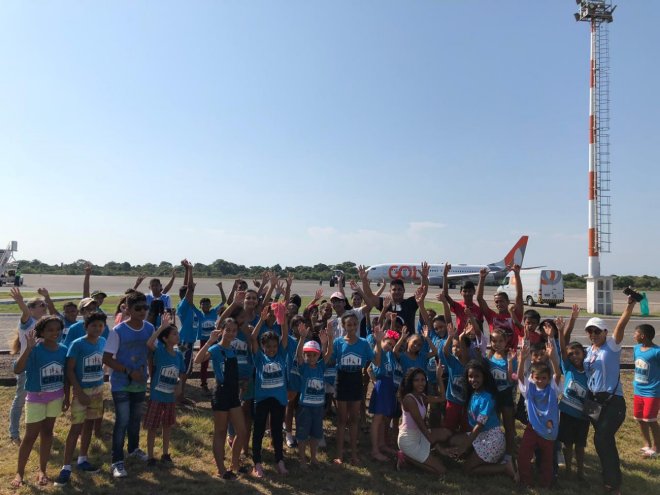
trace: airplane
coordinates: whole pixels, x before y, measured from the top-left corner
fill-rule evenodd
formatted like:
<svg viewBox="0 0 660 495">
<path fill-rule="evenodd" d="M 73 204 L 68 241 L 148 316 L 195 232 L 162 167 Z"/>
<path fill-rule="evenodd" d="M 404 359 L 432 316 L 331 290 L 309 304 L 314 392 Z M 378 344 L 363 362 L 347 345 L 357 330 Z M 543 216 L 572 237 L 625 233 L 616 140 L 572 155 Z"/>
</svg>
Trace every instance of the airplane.
<svg viewBox="0 0 660 495">
<path fill-rule="evenodd" d="M 522 236 L 502 260 L 488 264 L 471 265 L 463 264 L 452 264 L 448 277 L 452 285 L 461 280 L 478 280 L 480 269 L 487 268 L 489 272 L 485 282 L 498 282 L 502 280 L 515 264 L 522 265 L 529 236 Z M 421 263 L 392 263 L 390 264 L 381 264 L 370 266 L 367 270 L 367 276 L 370 281 L 378 282 L 383 280 L 388 281 L 395 279 L 400 279 L 408 282 L 421 280 Z M 430 264 L 429 281 L 430 285 L 436 285 L 441 286 L 443 282 L 444 263 L 440 264 Z"/>
</svg>

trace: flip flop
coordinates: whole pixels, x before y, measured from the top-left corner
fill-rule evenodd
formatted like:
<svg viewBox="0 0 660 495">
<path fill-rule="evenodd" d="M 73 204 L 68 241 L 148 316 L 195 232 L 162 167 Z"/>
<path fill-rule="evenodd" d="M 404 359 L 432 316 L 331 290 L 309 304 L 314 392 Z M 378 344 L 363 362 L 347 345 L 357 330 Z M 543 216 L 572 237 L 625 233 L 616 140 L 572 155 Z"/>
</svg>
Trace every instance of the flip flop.
<svg viewBox="0 0 660 495">
<path fill-rule="evenodd" d="M 37 477 L 37 484 L 40 486 L 48 486 L 51 482 L 47 475 L 44 474 L 43 476 L 39 475 Z"/>
<path fill-rule="evenodd" d="M 10 485 L 11 487 L 16 489 L 25 486 L 26 484 L 22 478 L 20 479 L 19 480 L 16 476 L 11 482 Z"/>
</svg>

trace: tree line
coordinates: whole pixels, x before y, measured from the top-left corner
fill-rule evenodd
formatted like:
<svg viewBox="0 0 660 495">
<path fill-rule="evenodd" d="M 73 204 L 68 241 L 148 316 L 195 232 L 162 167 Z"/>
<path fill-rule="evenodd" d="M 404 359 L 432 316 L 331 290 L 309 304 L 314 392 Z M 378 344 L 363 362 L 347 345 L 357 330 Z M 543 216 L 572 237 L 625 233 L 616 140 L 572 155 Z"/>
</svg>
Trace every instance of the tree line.
<svg viewBox="0 0 660 495">
<path fill-rule="evenodd" d="M 336 270 L 342 270 L 346 275 L 347 279 L 357 278 L 357 264 L 348 261 L 334 265 L 328 265 L 320 263 L 312 266 L 287 266 L 283 267 L 279 264 L 271 266 L 247 266 L 234 263 L 222 259 L 218 259 L 210 264 L 195 263 L 193 270 L 196 277 L 222 277 L 231 278 L 240 277 L 248 279 L 259 278 L 264 271 L 269 270 L 281 275 L 292 272 L 297 280 L 322 280 L 326 283 Z M 170 276 L 174 269 L 183 274 L 180 265 L 173 265 L 166 261 L 162 261 L 158 264 L 148 263 L 141 265 L 132 265 L 128 262 L 116 262 L 112 261 L 102 265 L 93 265 L 92 274 L 110 276 L 135 276 L 142 274 L 161 277 Z M 44 274 L 83 275 L 88 261 L 81 259 L 69 264 L 50 265 L 35 259 L 30 261 L 26 260 L 19 260 L 18 265 L 23 274 Z M 621 289 L 630 286 L 643 290 L 660 290 L 660 277 L 651 276 L 614 275 L 614 288 Z M 586 288 L 586 275 L 579 275 L 572 273 L 564 273 L 563 277 L 566 288 Z"/>
</svg>

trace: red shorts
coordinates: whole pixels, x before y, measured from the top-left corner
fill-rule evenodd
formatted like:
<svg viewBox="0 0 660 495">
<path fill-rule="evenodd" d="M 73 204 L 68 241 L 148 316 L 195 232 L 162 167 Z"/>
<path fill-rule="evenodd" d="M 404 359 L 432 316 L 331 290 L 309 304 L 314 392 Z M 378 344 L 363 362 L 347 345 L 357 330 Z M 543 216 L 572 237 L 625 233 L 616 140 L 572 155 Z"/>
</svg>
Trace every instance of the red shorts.
<svg viewBox="0 0 660 495">
<path fill-rule="evenodd" d="M 453 432 L 468 432 L 467 415 L 464 405 L 457 404 L 447 400 L 446 405 L 445 417 L 444 418 L 443 427 L 449 429 Z"/>
<path fill-rule="evenodd" d="M 170 403 L 166 403 L 153 401 L 149 401 L 146 414 L 144 415 L 143 427 L 148 430 L 157 429 L 160 427 L 172 427 L 176 422 L 176 406 L 174 402 Z"/>
<path fill-rule="evenodd" d="M 635 395 L 633 403 L 634 418 L 639 421 L 650 422 L 657 422 L 658 414 L 660 407 L 660 397 L 643 397 Z"/>
</svg>

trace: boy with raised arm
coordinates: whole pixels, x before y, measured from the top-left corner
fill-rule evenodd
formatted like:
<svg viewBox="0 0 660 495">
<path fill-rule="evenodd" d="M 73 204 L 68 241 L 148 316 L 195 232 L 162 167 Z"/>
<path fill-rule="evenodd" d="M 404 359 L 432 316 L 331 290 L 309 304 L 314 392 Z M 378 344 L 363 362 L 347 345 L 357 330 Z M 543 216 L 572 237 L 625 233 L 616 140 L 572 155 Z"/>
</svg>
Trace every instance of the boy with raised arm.
<svg viewBox="0 0 660 495">
<path fill-rule="evenodd" d="M 459 335 L 462 333 L 469 319 L 466 313 L 466 308 L 470 310 L 480 325 L 483 320 L 483 316 L 480 308 L 473 300 L 475 293 L 474 283 L 469 280 L 463 283 L 460 292 L 463 300 L 458 302 L 454 301 L 449 295 L 449 280 L 448 276 L 451 269 L 451 264 L 445 263 L 443 271 L 443 286 L 442 295 L 449 305 L 451 310 L 456 316 L 456 321 L 457 331 Z M 437 300 L 440 300 L 439 295 Z"/>
<path fill-rule="evenodd" d="M 502 329 L 505 333 L 507 337 L 507 347 L 517 349 L 519 337 L 523 336 L 518 334 L 517 327 L 510 313 L 509 305 L 510 301 L 506 292 L 496 292 L 494 296 L 494 302 L 497 311 L 493 311 L 488 305 L 484 298 L 484 288 L 486 276 L 488 275 L 488 268 L 481 268 L 476 297 L 480 309 L 489 326 L 491 332 L 496 328 Z M 512 267 L 516 289 L 516 297 L 512 310 L 517 321 L 521 321 L 523 317 L 523 306 L 522 285 L 520 277 L 520 266 L 516 264 Z"/>
</svg>

